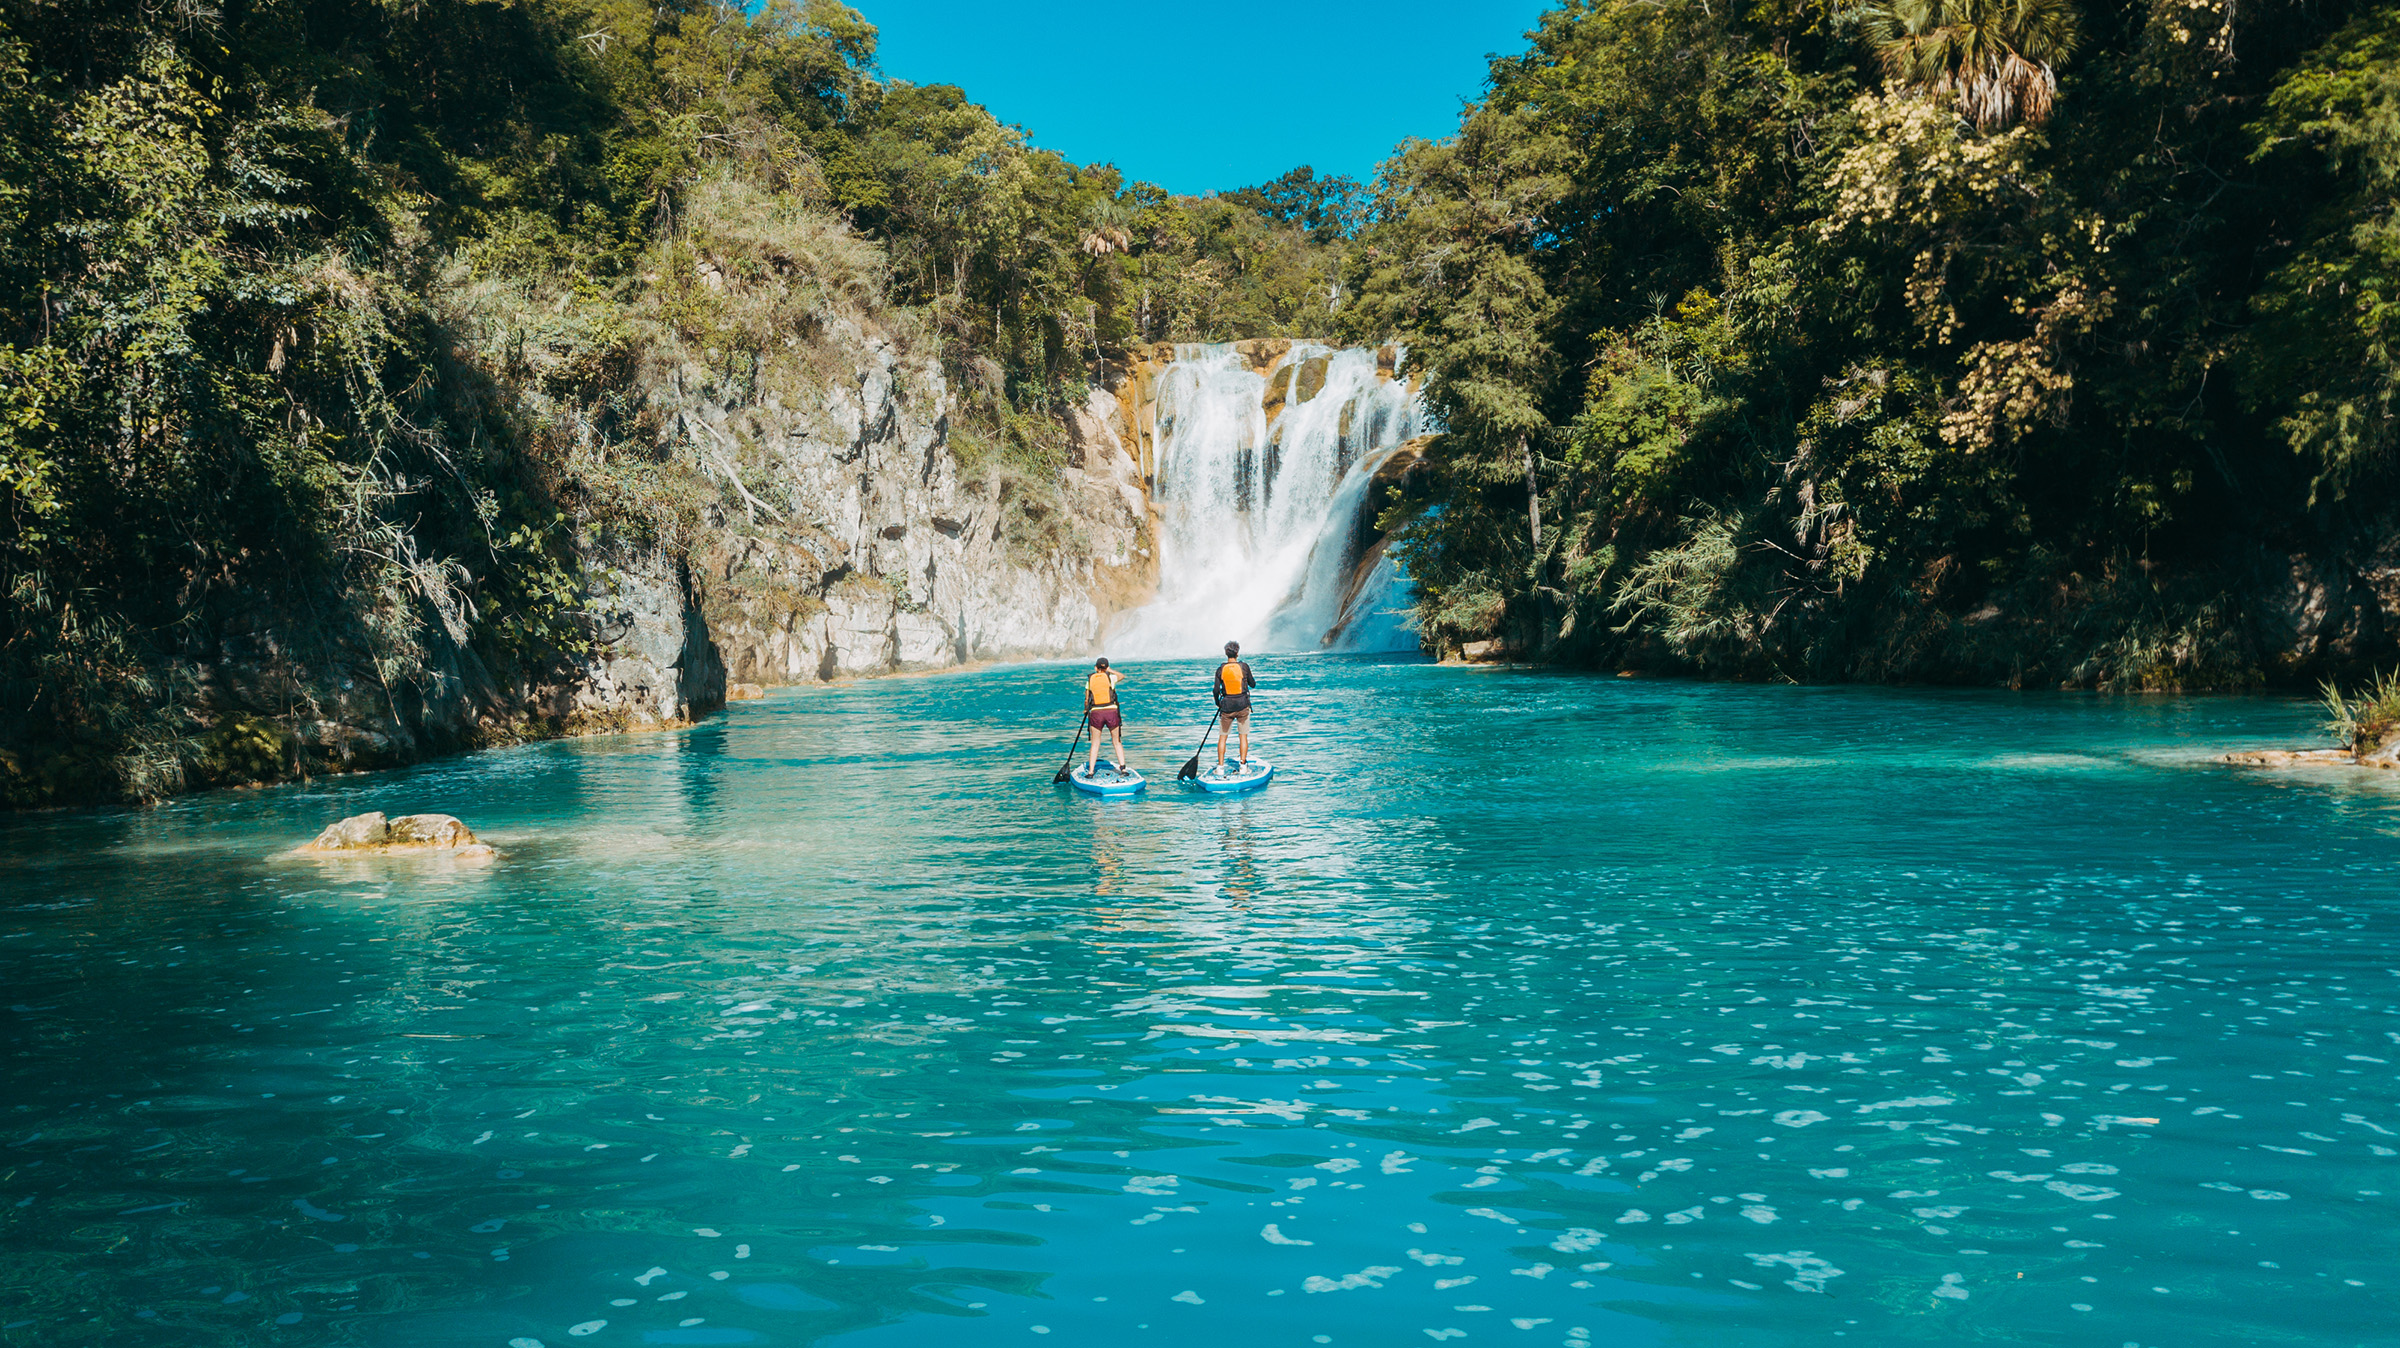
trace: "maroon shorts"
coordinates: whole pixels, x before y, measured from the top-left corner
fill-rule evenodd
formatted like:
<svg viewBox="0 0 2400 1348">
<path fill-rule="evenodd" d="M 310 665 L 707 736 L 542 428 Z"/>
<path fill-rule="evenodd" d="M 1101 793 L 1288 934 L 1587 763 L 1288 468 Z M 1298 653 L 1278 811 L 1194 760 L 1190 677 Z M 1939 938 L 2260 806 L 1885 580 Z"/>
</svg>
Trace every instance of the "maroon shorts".
<svg viewBox="0 0 2400 1348">
<path fill-rule="evenodd" d="M 1088 720 L 1090 727 L 1096 730 L 1114 730 L 1121 729 L 1122 722 L 1120 708 L 1114 706 L 1091 709 L 1088 714 Z"/>
</svg>

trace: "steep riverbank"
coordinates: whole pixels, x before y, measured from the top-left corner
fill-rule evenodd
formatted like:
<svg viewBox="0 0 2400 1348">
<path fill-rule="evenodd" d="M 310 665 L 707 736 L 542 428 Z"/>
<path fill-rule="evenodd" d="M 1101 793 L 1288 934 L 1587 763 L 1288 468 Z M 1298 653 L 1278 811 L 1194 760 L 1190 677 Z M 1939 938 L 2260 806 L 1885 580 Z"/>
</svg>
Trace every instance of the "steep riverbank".
<svg viewBox="0 0 2400 1348">
<path fill-rule="evenodd" d="M 173 647 L 119 714 L 146 722 L 131 752 L 0 734 L 0 788 L 15 806 L 64 804 L 394 766 L 441 754 L 522 741 L 687 725 L 724 705 L 729 684 L 781 684 L 1091 651 L 1111 618 L 1151 597 L 1158 573 L 1142 477 L 1118 434 L 1119 410 L 1106 389 L 1032 418 L 1010 410 L 995 366 L 927 334 L 920 314 L 887 306 L 872 283 L 882 256 L 821 218 L 788 218 L 765 232 L 738 199 L 689 216 L 677 249 L 685 270 L 619 296 L 597 298 L 525 285 L 463 282 L 439 290 L 433 311 L 451 346 L 445 388 L 494 446 L 479 450 L 509 509 L 538 523 L 496 543 L 442 536 L 434 514 L 389 529 L 374 547 L 393 560 L 379 590 L 339 600 L 242 584 L 195 604 L 173 628 Z M 729 370 L 720 342 L 744 325 L 765 331 L 760 358 Z M 464 454 L 433 440 L 433 458 Z"/>
</svg>

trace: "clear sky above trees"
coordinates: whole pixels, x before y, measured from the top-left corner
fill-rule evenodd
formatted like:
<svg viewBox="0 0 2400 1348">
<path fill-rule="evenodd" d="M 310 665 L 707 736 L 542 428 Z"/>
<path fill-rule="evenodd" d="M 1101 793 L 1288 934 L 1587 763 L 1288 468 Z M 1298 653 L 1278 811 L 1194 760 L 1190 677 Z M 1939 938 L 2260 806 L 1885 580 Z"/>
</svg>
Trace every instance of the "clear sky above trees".
<svg viewBox="0 0 2400 1348">
<path fill-rule="evenodd" d="M 960 84 L 1004 121 L 1022 124 L 1036 142 L 1079 162 L 1111 161 L 1127 174 L 1187 194 L 1262 182 L 1299 163 L 1365 180 L 1405 135 L 1439 137 L 1455 129 L 1461 101 L 1480 94 L 1486 52 L 1517 51 L 1544 6 L 1541 0 L 1399 0 L 1267 6 L 1121 5 L 1089 0 L 855 0 L 880 31 L 879 63 L 891 78 Z"/>
</svg>

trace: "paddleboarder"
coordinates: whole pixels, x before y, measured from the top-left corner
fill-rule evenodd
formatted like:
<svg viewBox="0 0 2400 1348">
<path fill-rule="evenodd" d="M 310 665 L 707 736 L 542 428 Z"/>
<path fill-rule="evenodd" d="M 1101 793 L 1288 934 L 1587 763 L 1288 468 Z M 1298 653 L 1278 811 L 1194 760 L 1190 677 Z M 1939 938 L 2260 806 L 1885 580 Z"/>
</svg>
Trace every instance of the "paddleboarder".
<svg viewBox="0 0 2400 1348">
<path fill-rule="evenodd" d="M 1094 672 L 1087 678 L 1084 691 L 1086 718 L 1092 734 L 1085 776 L 1089 777 L 1094 772 L 1104 736 L 1113 740 L 1115 766 L 1120 775 L 1126 771 L 1126 755 L 1122 741 L 1122 714 L 1116 689 L 1122 678 L 1121 673 L 1111 669 L 1106 657 L 1096 659 Z"/>
<path fill-rule="evenodd" d="M 1239 658 L 1239 642 L 1229 641 L 1224 646 L 1225 660 L 1212 676 L 1212 692 L 1217 706 L 1219 735 L 1218 771 L 1222 774 L 1226 758 L 1226 740 L 1239 728 L 1239 763 L 1246 766 L 1248 762 L 1248 728 L 1251 708 L 1250 695 L 1255 687 L 1255 676 L 1249 664 Z"/>
</svg>

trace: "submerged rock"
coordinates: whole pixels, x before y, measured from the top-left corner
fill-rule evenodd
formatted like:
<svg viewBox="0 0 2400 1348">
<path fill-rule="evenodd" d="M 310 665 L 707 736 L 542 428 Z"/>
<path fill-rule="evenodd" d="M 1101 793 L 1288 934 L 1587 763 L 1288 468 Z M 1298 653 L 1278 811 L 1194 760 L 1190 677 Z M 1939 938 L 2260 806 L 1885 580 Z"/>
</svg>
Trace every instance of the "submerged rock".
<svg viewBox="0 0 2400 1348">
<path fill-rule="evenodd" d="M 462 857 L 484 858 L 497 855 L 489 845 L 479 842 L 471 830 L 455 817 L 443 814 L 418 814 L 389 818 L 378 811 L 347 817 L 325 828 L 317 838 L 297 850 L 311 854 L 373 852 L 377 853 L 441 851 Z"/>
<path fill-rule="evenodd" d="M 761 685 L 754 683 L 734 683 L 728 687 L 726 697 L 728 701 L 756 700 L 765 697 L 765 690 Z"/>
</svg>

